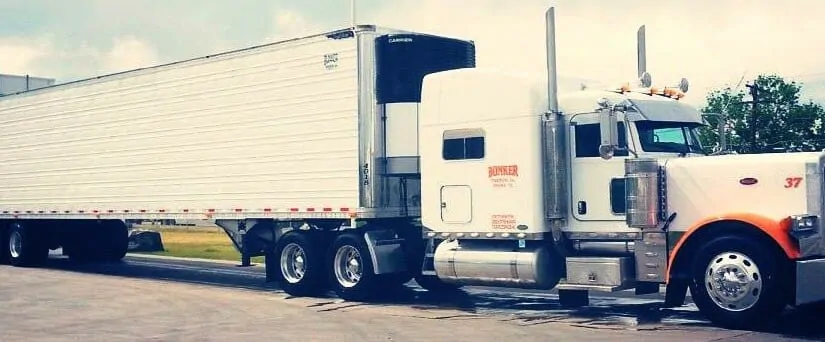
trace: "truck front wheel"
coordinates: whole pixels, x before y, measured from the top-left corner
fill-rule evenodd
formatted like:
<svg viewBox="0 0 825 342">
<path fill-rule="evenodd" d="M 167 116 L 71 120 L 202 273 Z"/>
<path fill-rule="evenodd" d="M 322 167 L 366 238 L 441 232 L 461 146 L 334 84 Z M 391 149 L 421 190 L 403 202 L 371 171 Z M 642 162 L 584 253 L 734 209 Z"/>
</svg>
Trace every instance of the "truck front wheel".
<svg viewBox="0 0 825 342">
<path fill-rule="evenodd" d="M 690 288 L 693 299 L 700 311 L 715 324 L 726 328 L 741 329 L 757 327 L 774 319 L 780 315 L 785 305 L 783 290 L 786 279 L 781 274 L 780 259 L 773 253 L 773 249 L 752 239 L 736 236 L 722 236 L 714 239 L 700 247 L 697 252 L 692 272 L 693 278 Z"/>
</svg>

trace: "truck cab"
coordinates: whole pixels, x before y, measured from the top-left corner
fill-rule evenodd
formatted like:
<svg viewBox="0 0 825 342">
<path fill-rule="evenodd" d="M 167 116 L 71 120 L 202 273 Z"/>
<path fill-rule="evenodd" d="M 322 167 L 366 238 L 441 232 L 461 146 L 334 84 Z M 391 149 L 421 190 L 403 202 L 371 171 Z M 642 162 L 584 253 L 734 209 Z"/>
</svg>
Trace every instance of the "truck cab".
<svg viewBox="0 0 825 342">
<path fill-rule="evenodd" d="M 569 230 L 591 233 L 629 231 L 625 221 L 625 211 L 624 163 L 627 158 L 657 158 L 661 159 L 699 156 L 704 155 L 697 131 L 703 124 L 701 113 L 694 108 L 677 100 L 652 93 L 650 88 L 633 91 L 629 88 L 619 87 L 614 90 L 587 90 L 562 94 L 559 98 L 561 111 L 569 125 L 568 140 L 571 176 L 570 183 L 572 209 Z M 618 149 L 612 152 L 612 158 L 605 160 L 599 151 L 602 144 L 601 117 L 611 104 L 624 107 L 623 111 L 616 113 L 616 136 Z"/>
<path fill-rule="evenodd" d="M 489 228 L 497 236 L 537 236 L 551 231 L 544 223 L 543 204 L 545 200 L 543 171 L 542 116 L 547 102 L 543 95 L 547 86 L 540 81 L 518 75 L 487 71 L 477 68 L 450 71 L 427 76 L 424 83 L 420 118 L 422 179 L 422 203 L 430 203 L 430 210 L 422 209 L 422 224 L 442 234 L 486 235 Z M 559 99 L 565 134 L 565 151 L 556 151 L 564 154 L 569 202 L 571 206 L 566 211 L 566 224 L 561 230 L 577 235 L 638 232 L 625 223 L 624 160 L 631 157 L 680 158 L 704 155 L 696 130 L 703 125 L 701 112 L 673 98 L 619 88 L 614 90 L 586 90 L 564 94 Z M 599 147 L 603 145 L 602 115 L 612 105 L 624 106 L 615 119 L 617 149 L 611 152 L 611 158 L 603 158 Z"/>
</svg>

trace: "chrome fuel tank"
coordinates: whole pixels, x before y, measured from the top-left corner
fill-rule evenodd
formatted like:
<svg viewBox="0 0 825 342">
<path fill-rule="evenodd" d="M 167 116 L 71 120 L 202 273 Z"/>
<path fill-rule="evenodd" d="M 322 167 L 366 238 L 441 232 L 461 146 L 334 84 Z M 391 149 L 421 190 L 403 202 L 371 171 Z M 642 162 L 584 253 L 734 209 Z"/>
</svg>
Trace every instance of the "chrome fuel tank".
<svg viewBox="0 0 825 342">
<path fill-rule="evenodd" d="M 445 282 L 466 285 L 512 287 L 538 289 L 551 289 L 557 285 L 561 277 L 563 261 L 551 246 L 545 245 L 523 248 L 498 244 L 488 244 L 481 241 L 461 241 L 456 240 L 441 242 L 436 249 L 434 259 L 434 265 L 437 276 Z"/>
</svg>

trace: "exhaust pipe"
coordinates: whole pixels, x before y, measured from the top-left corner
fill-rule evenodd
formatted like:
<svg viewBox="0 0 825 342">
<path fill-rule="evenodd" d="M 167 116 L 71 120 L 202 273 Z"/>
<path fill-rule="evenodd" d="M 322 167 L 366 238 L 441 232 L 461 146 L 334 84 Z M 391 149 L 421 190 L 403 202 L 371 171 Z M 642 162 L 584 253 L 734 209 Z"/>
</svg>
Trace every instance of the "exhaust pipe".
<svg viewBox="0 0 825 342">
<path fill-rule="evenodd" d="M 645 24 L 639 27 L 637 34 L 637 68 L 638 72 L 637 76 L 641 79 L 644 73 L 646 73 L 646 52 L 645 29 Z"/>
<path fill-rule="evenodd" d="M 545 218 L 553 223 L 553 232 L 557 239 L 560 239 L 560 226 L 559 221 L 567 217 L 567 191 L 566 130 L 565 120 L 558 107 L 555 40 L 555 31 L 554 8 L 552 7 L 546 12 L 547 86 L 548 105 L 547 112 L 543 118 L 542 136 L 543 146 L 543 168 L 545 208 Z"/>
<path fill-rule="evenodd" d="M 637 34 L 637 74 L 639 85 L 642 87 L 650 87 L 652 83 L 651 75 L 647 72 L 646 63 L 646 48 L 645 25 L 639 27 Z"/>
<path fill-rule="evenodd" d="M 546 48 L 547 76 L 548 108 L 549 112 L 554 113 L 558 112 L 558 98 L 557 93 L 558 87 L 557 83 L 556 62 L 555 33 L 555 27 L 554 8 L 552 7 L 546 11 Z"/>
</svg>

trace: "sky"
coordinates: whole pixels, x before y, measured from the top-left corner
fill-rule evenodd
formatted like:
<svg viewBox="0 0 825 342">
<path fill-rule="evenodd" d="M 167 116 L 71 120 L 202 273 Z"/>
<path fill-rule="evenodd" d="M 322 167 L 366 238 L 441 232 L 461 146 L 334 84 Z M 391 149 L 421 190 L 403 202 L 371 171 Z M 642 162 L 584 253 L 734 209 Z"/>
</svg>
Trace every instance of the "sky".
<svg viewBox="0 0 825 342">
<path fill-rule="evenodd" d="M 468 39 L 477 42 L 477 66 L 531 73 L 544 73 L 544 11 L 551 6 L 556 6 L 557 58 L 562 90 L 574 90 L 584 81 L 591 87 L 607 86 L 614 87 L 636 78 L 636 31 L 641 24 L 647 25 L 647 67 L 656 86 L 675 86 L 683 76 L 691 83 L 685 102 L 702 107 L 708 91 L 738 84 L 741 78 L 746 82 L 761 74 L 776 74 L 803 84 L 803 98 L 825 103 L 825 42 L 820 33 L 819 14 L 825 13 L 825 2 L 816 0 L 775 1 L 765 0 L 695 0 L 689 1 L 602 0 L 356 0 L 356 22 Z M 0 73 L 56 78 L 58 83 L 201 56 L 349 26 L 351 22 L 351 0 L 243 0 L 221 1 L 184 0 L 166 1 L 138 0 L 26 0 L 0 0 Z"/>
</svg>

